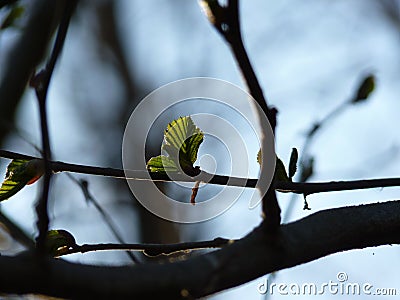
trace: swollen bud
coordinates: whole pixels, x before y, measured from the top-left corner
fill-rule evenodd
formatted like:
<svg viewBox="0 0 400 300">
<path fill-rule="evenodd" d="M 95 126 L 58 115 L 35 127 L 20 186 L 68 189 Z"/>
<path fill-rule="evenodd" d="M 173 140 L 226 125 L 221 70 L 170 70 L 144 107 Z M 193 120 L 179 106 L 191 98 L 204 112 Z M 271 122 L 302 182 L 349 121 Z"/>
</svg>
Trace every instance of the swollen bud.
<svg viewBox="0 0 400 300">
<path fill-rule="evenodd" d="M 354 104 L 362 102 L 366 100 L 373 91 L 375 87 L 375 79 L 374 75 L 371 74 L 364 78 L 359 87 L 356 95 L 352 101 L 350 102 Z"/>
</svg>

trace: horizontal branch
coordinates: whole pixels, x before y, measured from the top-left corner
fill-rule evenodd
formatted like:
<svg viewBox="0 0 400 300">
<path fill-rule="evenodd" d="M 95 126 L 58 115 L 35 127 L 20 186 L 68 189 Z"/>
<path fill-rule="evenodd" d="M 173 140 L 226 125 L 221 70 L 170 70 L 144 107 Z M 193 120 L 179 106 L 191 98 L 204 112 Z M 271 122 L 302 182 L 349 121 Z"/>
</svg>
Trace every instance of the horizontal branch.
<svg viewBox="0 0 400 300">
<path fill-rule="evenodd" d="M 309 195 L 317 193 L 337 191 L 341 191 L 363 189 L 379 188 L 388 187 L 400 187 L 400 178 L 384 178 L 382 179 L 371 179 L 361 180 L 341 181 L 319 182 L 278 182 L 274 185 L 276 189 L 281 192 L 288 192 L 300 194 Z"/>
<path fill-rule="evenodd" d="M 128 170 L 129 178 L 126 178 L 124 170 L 120 169 L 99 167 L 66 163 L 57 161 L 51 161 L 51 167 L 54 172 L 71 172 L 92 175 L 106 176 L 130 180 L 174 181 L 189 182 L 193 182 L 200 181 L 211 184 L 255 188 L 258 180 L 259 179 L 253 178 L 232 177 L 212 174 L 203 171 L 195 179 L 185 175 L 180 176 L 175 174 L 173 180 L 166 174 L 154 172 L 149 172 L 145 170 Z M 400 187 L 400 178 L 384 178 L 382 179 L 376 179 L 341 181 L 319 182 L 315 183 L 307 182 L 275 182 L 275 189 L 280 192 L 302 194 L 307 195 L 324 192 L 340 191 L 362 189 L 389 187 Z M 38 159 L 40 158 L 4 150 L 0 150 L 0 157 L 11 159 Z"/>
<path fill-rule="evenodd" d="M 219 250 L 182 261 L 160 264 L 145 264 L 130 266 L 95 266 L 69 262 L 59 259 L 49 259 L 38 263 L 35 256 L 27 254 L 14 257 L 0 256 L 0 293 L 37 293 L 58 297 L 78 299 L 92 298 L 101 299 L 120 298 L 139 299 L 147 297 L 167 299 L 192 298 L 201 297 L 248 282 L 268 273 L 302 264 L 338 252 L 382 245 L 400 243 L 400 200 L 382 203 L 331 209 L 317 212 L 298 221 L 280 226 L 275 234 L 267 234 L 263 223 L 247 236 Z"/>
<path fill-rule="evenodd" d="M 75 253 L 83 253 L 96 251 L 113 250 L 118 250 L 141 251 L 146 255 L 150 256 L 169 255 L 177 252 L 195 250 L 207 249 L 220 248 L 234 242 L 234 240 L 232 240 L 221 238 L 215 238 L 215 239 L 208 241 L 189 242 L 169 244 L 116 244 L 112 243 L 102 244 L 89 244 L 77 245 L 65 252 L 63 252 L 61 256 L 67 255 Z"/>
</svg>

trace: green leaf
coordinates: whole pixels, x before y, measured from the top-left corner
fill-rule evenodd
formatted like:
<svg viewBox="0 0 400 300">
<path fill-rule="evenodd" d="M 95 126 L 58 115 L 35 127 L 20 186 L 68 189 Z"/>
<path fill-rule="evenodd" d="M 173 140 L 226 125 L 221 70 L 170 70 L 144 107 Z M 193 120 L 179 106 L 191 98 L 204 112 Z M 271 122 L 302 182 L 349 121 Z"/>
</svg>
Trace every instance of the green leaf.
<svg viewBox="0 0 400 300">
<path fill-rule="evenodd" d="M 274 180 L 279 181 L 284 181 L 286 182 L 291 181 L 287 174 L 285 167 L 282 161 L 277 156 L 276 158 L 276 165 L 275 169 Z"/>
<path fill-rule="evenodd" d="M 182 117 L 169 123 L 164 133 L 164 142 L 161 149 L 166 152 L 168 156 L 161 155 L 150 159 L 147 164 L 147 169 L 152 172 L 178 171 L 177 166 L 180 166 L 185 173 L 194 174 L 198 168 L 194 168 L 193 165 L 197 159 L 198 150 L 203 140 L 204 134 L 194 123 L 190 116 Z"/>
<path fill-rule="evenodd" d="M 292 148 L 292 150 L 289 163 L 289 178 L 292 179 L 295 174 L 297 170 L 298 152 L 296 148 Z"/>
<path fill-rule="evenodd" d="M 59 256 L 65 253 L 68 249 L 73 248 L 77 246 L 75 239 L 72 234 L 65 230 L 51 230 L 47 232 L 46 241 L 46 249 L 47 253 L 54 257 Z"/>
<path fill-rule="evenodd" d="M 2 23 L 0 27 L 0 30 L 6 29 L 7 28 L 13 26 L 15 21 L 19 18 L 21 17 L 24 12 L 24 7 L 16 5 L 11 9 L 6 17 Z"/>
<path fill-rule="evenodd" d="M 152 157 L 147 163 L 147 167 L 149 171 L 154 172 L 164 172 L 162 173 L 169 172 L 178 171 L 178 168 L 174 161 L 168 157 L 164 155 L 161 155 L 156 157 Z"/>
<path fill-rule="evenodd" d="M 374 75 L 369 75 L 365 77 L 361 83 L 358 89 L 357 94 L 353 100 L 351 102 L 354 104 L 362 102 L 366 100 L 373 91 L 375 87 L 375 80 Z"/>
<path fill-rule="evenodd" d="M 281 159 L 279 159 L 276 155 L 276 163 L 275 167 L 274 180 L 279 181 L 291 181 L 291 180 L 288 176 L 284 165 Z M 261 167 L 262 159 L 261 149 L 260 149 L 257 154 L 257 161 L 260 165 Z"/>
<path fill-rule="evenodd" d="M 0 202 L 9 198 L 14 195 L 22 189 L 25 185 L 33 183 L 43 175 L 43 165 L 41 160 L 35 159 L 31 160 L 13 159 L 7 168 L 5 180 L 4 180 L 0 189 Z"/>
</svg>

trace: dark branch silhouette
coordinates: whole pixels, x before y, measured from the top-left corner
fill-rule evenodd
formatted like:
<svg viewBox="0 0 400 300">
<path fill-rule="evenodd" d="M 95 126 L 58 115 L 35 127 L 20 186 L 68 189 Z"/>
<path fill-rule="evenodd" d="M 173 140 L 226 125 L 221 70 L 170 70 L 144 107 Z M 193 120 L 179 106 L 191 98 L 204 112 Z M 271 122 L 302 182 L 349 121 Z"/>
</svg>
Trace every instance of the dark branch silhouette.
<svg viewBox="0 0 400 300">
<path fill-rule="evenodd" d="M 77 299 L 92 298 L 100 299 L 121 298 L 145 298 L 149 296 L 165 299 L 192 299 L 212 294 L 253 280 L 265 274 L 302 264 L 338 252 L 375 246 L 400 243 L 400 201 L 389 202 L 331 209 L 319 212 L 292 223 L 281 225 L 276 233 L 272 234 L 265 230 L 264 223 L 242 239 L 230 244 L 222 249 L 181 261 L 171 263 L 113 267 L 86 265 L 68 262 L 61 259 L 47 259 L 45 268 L 36 261 L 36 257 L 28 253 L 13 257 L 0 257 L 0 270 L 8 270 L 0 273 L 1 291 L 7 293 L 38 293 L 52 296 Z"/>
<path fill-rule="evenodd" d="M 84 253 L 96 251 L 122 250 L 137 251 L 142 251 L 145 255 L 150 256 L 169 255 L 174 254 L 178 252 L 187 252 L 192 250 L 196 250 L 217 248 L 221 248 L 236 241 L 223 238 L 215 238 L 214 240 L 208 241 L 189 242 L 170 244 L 143 244 L 139 243 L 131 244 L 116 244 L 112 243 L 102 244 L 88 244 L 78 245 L 67 250 L 62 252 L 62 256 L 71 254 L 76 253 Z"/>
<path fill-rule="evenodd" d="M 39 105 L 43 154 L 44 168 L 44 178 L 42 192 L 41 196 L 37 202 L 36 208 L 37 218 L 37 225 L 39 233 L 37 240 L 37 248 L 40 253 L 44 253 L 46 236 L 48 229 L 49 219 L 47 210 L 50 184 L 52 173 L 50 164 L 51 156 L 51 152 L 48 125 L 46 104 L 47 100 L 47 95 L 50 82 L 57 60 L 63 47 L 69 24 L 69 22 L 77 2 L 76 0 L 72 1 L 65 1 L 64 4 L 63 15 L 58 30 L 54 46 L 52 50 L 50 58 L 45 68 L 33 77 L 31 81 L 31 85 L 35 90 Z"/>
<path fill-rule="evenodd" d="M 73 164 L 55 161 L 50 161 L 52 172 L 71 172 L 92 175 L 106 176 L 130 180 L 172 181 L 193 182 L 200 181 L 211 184 L 255 188 L 258 179 L 251 178 L 234 177 L 212 174 L 202 171 L 198 176 L 194 178 L 182 175 L 183 176 L 176 175 L 172 180 L 167 174 L 137 170 L 129 170 L 130 177 L 126 179 L 124 170 L 120 169 L 99 167 Z M 353 190 L 360 189 L 380 188 L 387 187 L 396 187 L 400 186 L 400 178 L 384 178 L 382 179 L 372 179 L 360 180 L 340 181 L 318 182 L 314 183 L 310 182 L 286 182 L 278 181 L 273 184 L 276 191 L 283 192 L 288 193 L 288 192 L 306 195 L 325 192 Z M 40 159 L 35 157 L 4 150 L 0 150 L 0 157 L 12 159 Z"/>
</svg>

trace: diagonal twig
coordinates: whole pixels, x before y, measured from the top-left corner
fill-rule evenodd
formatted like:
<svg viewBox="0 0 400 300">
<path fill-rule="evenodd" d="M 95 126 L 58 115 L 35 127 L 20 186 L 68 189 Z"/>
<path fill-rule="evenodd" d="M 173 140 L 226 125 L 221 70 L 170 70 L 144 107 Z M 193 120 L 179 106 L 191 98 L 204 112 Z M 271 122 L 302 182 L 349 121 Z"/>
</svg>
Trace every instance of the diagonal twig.
<svg viewBox="0 0 400 300">
<path fill-rule="evenodd" d="M 243 42 L 240 26 L 239 8 L 239 4 L 238 0 L 229 0 L 226 6 L 219 5 L 218 1 L 210 0 L 204 0 L 202 4 L 205 6 L 207 15 L 210 21 L 228 43 L 242 74 L 250 94 L 260 107 L 262 111 L 267 117 L 272 129 L 273 134 L 275 132 L 277 109 L 268 106 L 268 104 L 253 68 Z M 278 203 L 275 191 L 271 186 L 264 196 L 262 201 L 263 207 L 262 209 L 266 224 L 269 224 L 265 228 L 274 230 L 278 227 L 281 221 L 281 210 Z M 262 149 L 265 142 L 265 136 L 268 130 L 262 127 L 261 121 L 263 117 L 260 110 L 256 107 L 257 116 L 259 120 L 262 132 L 261 139 Z M 262 167 L 260 176 L 265 176 L 265 167 Z"/>
<path fill-rule="evenodd" d="M 88 188 L 88 182 L 85 180 L 79 180 L 77 179 L 73 176 L 68 173 L 67 172 L 68 177 L 81 188 L 87 202 L 93 204 L 97 210 L 101 215 L 103 219 L 119 243 L 124 244 L 125 244 L 124 240 L 123 239 L 119 233 L 117 227 L 110 216 L 107 213 L 101 206 L 93 196 L 90 192 Z M 140 263 L 139 259 L 132 253 L 130 251 L 126 251 L 127 254 L 131 260 L 135 263 Z"/>
<path fill-rule="evenodd" d="M 7 229 L 7 232 L 17 241 L 30 250 L 32 250 L 35 248 L 35 244 L 32 239 L 32 238 L 27 235 L 23 230 L 7 217 L 4 213 L 0 211 L 0 223 L 4 225 Z"/>
</svg>

